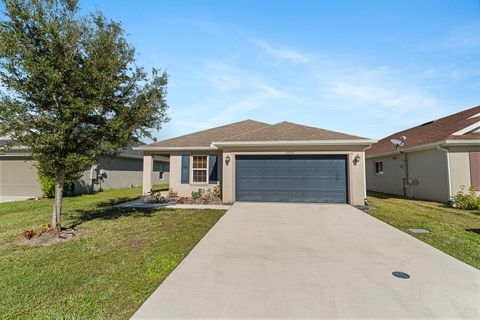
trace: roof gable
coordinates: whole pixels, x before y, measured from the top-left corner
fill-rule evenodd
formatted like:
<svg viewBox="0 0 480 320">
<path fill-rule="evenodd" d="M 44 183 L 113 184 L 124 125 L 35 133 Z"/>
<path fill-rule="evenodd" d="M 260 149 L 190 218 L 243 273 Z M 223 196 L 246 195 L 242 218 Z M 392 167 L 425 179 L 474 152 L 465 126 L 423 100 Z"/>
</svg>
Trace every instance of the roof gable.
<svg viewBox="0 0 480 320">
<path fill-rule="evenodd" d="M 399 139 L 399 137 L 404 136 L 407 138 L 403 148 L 410 148 L 434 143 L 447 140 L 461 140 L 480 139 L 480 133 L 475 133 L 474 124 L 480 122 L 480 105 L 472 108 L 453 114 L 443 118 L 428 122 L 418 126 L 392 134 L 380 140 L 376 143 L 366 152 L 368 156 L 393 152 L 396 150 L 389 140 L 394 139 Z M 460 134 L 461 130 L 470 126 L 473 126 L 471 131 Z"/>
</svg>

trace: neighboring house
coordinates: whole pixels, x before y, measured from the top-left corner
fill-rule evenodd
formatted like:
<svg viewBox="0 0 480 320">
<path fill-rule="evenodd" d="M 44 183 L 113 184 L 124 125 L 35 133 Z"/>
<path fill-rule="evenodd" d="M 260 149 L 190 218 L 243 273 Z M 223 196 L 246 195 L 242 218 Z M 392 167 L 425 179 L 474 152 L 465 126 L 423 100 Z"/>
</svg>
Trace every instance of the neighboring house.
<svg viewBox="0 0 480 320">
<path fill-rule="evenodd" d="M 464 186 L 468 188 L 473 187 L 476 191 L 480 191 L 480 105 L 479 106 L 393 134 L 379 141 L 366 151 L 367 161 L 367 189 L 375 191 L 415 198 L 447 202 L 451 201 L 453 196 Z M 401 136 L 406 137 L 405 143 L 397 150 L 391 142 L 391 138 L 399 140 Z"/>
<path fill-rule="evenodd" d="M 141 185 L 142 181 L 142 153 L 128 147 L 113 158 L 102 158 L 97 164 L 86 170 L 81 178 L 73 185 L 71 191 L 66 187 L 67 192 L 76 194 L 108 189 L 128 187 L 132 185 Z M 37 197 L 41 197 L 42 193 L 38 180 L 37 172 L 32 159 L 27 149 L 23 147 L 15 147 L 4 153 L 0 153 L 0 196 Z M 153 184 L 168 183 L 169 177 L 169 167 L 168 158 L 155 157 L 154 166 Z"/>
<path fill-rule="evenodd" d="M 231 203 L 238 201 L 326 202 L 363 205 L 366 198 L 364 156 L 364 149 L 370 146 L 374 141 L 361 137 L 285 122 L 272 125 L 252 120 L 247 120 L 166 140 L 135 148 L 144 152 L 144 171 L 143 190 L 145 195 L 150 191 L 152 184 L 151 174 L 153 155 L 170 156 L 170 187 L 181 196 L 189 197 L 194 190 L 212 188 L 221 184 L 223 203 Z"/>
</svg>

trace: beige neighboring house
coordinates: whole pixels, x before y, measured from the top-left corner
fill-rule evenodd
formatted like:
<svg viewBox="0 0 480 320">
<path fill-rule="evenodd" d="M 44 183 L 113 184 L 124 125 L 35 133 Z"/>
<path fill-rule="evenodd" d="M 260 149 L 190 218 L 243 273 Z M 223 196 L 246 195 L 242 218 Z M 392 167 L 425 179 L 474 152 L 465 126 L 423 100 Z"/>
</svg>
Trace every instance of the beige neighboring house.
<svg viewBox="0 0 480 320">
<path fill-rule="evenodd" d="M 137 186 L 142 185 L 143 153 L 133 150 L 130 146 L 113 158 L 102 158 L 97 164 L 86 170 L 81 178 L 72 186 L 66 188 L 68 194 L 78 194 L 94 191 L 128 187 L 132 185 Z M 11 198 L 33 198 L 42 196 L 41 188 L 38 182 L 37 170 L 31 157 L 27 149 L 23 147 L 15 147 L 4 153 L 0 153 L 0 197 Z M 153 163 L 154 165 L 152 178 L 152 182 L 156 184 L 168 183 L 169 179 L 169 158 L 156 157 Z M 4 143 L 7 139 L 0 139 L 0 144 Z"/>
<path fill-rule="evenodd" d="M 393 134 L 379 141 L 366 151 L 367 163 L 367 189 L 374 191 L 405 196 L 407 197 L 445 202 L 451 201 L 453 196 L 464 186 L 467 188 L 472 187 L 480 194 L 480 105 L 479 106 Z M 391 140 L 399 140 L 402 136 L 406 138 L 404 144 L 397 150 Z"/>
<path fill-rule="evenodd" d="M 152 171 L 153 157 L 157 155 L 170 157 L 170 187 L 181 196 L 189 197 L 193 191 L 221 186 L 223 203 L 232 203 L 237 201 L 314 202 L 339 203 L 348 203 L 354 205 L 363 205 L 366 197 L 364 157 L 364 149 L 376 142 L 365 138 L 287 122 L 283 122 L 272 125 L 252 120 L 247 120 L 198 132 L 134 148 L 144 152 L 144 168 L 143 191 L 146 195 L 152 188 Z"/>
</svg>

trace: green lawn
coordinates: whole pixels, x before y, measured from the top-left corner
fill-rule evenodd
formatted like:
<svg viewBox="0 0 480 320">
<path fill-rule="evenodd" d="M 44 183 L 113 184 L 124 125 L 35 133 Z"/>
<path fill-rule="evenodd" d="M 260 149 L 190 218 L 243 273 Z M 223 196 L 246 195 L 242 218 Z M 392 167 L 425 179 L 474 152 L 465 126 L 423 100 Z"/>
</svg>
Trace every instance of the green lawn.
<svg viewBox="0 0 480 320">
<path fill-rule="evenodd" d="M 82 319 L 128 319 L 149 295 L 158 286 L 224 213 L 219 210 L 149 210 L 111 209 L 112 204 L 140 197 L 140 188 L 111 190 L 88 195 L 64 198 L 64 225 L 72 226 L 85 232 L 82 237 L 68 242 L 54 244 L 46 247 L 13 244 L 23 229 L 30 228 L 39 229 L 42 224 L 50 222 L 53 200 L 25 201 L 0 204 L 0 319 L 28 318 L 43 319 L 47 318 Z"/>
<path fill-rule="evenodd" d="M 369 214 L 403 231 L 408 233 L 421 240 L 462 261 L 480 269 L 480 211 L 469 211 L 451 208 L 447 207 L 440 203 L 427 201 L 415 200 L 410 200 L 395 196 L 377 193 L 369 193 L 368 202 L 374 208 L 368 211 Z M 431 231 L 431 233 L 425 234 L 414 234 L 407 230 L 410 228 L 423 228 Z"/>
<path fill-rule="evenodd" d="M 169 189 L 169 185 L 167 184 L 155 184 L 152 186 L 152 190 L 153 192 L 164 191 L 168 191 Z"/>
</svg>

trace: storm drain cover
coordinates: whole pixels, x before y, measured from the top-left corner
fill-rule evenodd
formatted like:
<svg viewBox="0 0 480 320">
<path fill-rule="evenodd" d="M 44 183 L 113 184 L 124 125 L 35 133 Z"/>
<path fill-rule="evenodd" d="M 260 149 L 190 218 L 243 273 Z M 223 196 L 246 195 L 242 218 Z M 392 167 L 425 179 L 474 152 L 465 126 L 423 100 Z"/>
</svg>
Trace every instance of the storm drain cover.
<svg viewBox="0 0 480 320">
<path fill-rule="evenodd" d="M 410 232 L 419 234 L 423 234 L 430 233 L 430 231 L 425 229 L 417 228 L 411 228 L 413 229 L 408 229 Z"/>
<path fill-rule="evenodd" d="M 399 271 L 395 271 L 391 273 L 393 274 L 391 275 L 393 275 L 398 278 L 403 279 L 409 279 L 410 277 L 410 275 L 404 272 Z"/>
</svg>

